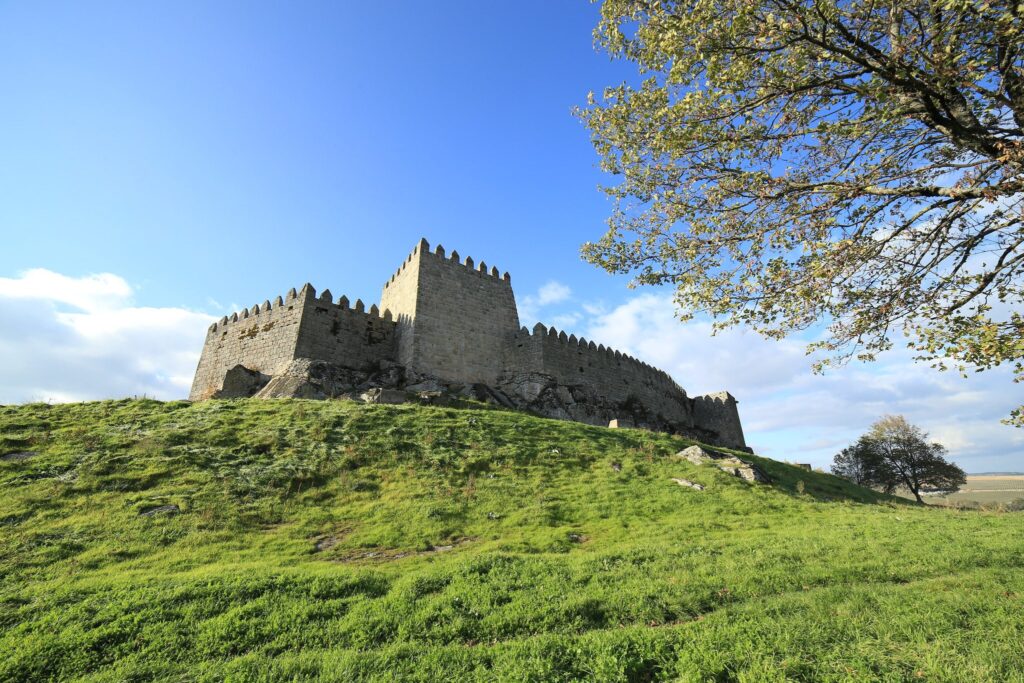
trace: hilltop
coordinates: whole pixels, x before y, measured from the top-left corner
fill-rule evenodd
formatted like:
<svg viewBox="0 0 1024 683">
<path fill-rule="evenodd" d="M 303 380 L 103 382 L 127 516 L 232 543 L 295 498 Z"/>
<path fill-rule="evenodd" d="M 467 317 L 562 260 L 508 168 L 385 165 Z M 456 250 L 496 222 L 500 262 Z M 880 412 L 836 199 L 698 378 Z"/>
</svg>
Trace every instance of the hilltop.
<svg viewBox="0 0 1024 683">
<path fill-rule="evenodd" d="M 692 441 L 640 430 L 613 430 L 476 406 L 456 408 L 287 399 L 163 403 L 145 400 L 0 407 L 0 681 L 475 680 L 718 680 L 1021 680 L 1024 578 L 1020 514 L 926 508 L 859 488 L 835 477 L 744 454 L 774 480 L 760 485 L 673 456 Z M 700 492 L 672 480 L 683 477 L 706 487 Z"/>
</svg>

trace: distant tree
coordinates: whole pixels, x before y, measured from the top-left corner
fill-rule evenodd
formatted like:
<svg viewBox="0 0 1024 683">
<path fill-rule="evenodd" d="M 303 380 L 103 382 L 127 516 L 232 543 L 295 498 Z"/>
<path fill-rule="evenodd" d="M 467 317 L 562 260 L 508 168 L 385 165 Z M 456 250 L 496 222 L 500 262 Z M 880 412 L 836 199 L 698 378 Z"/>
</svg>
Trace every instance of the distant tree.
<svg viewBox="0 0 1024 683">
<path fill-rule="evenodd" d="M 944 493 L 954 493 L 966 482 L 966 474 L 961 468 L 945 459 L 946 448 L 938 443 L 929 443 L 925 432 L 908 422 L 901 416 L 885 416 L 854 444 L 835 456 L 831 472 L 862 485 L 877 487 L 890 494 L 900 487 L 906 488 L 922 503 L 921 491 L 926 490 Z"/>
<path fill-rule="evenodd" d="M 577 112 L 589 128 L 604 169 L 620 180 L 607 190 L 616 202 L 605 237 L 582 248 L 586 259 L 610 271 L 635 274 L 635 284 L 672 284 L 682 320 L 700 311 L 714 316 L 718 327 L 743 323 L 774 339 L 825 322 L 830 333 L 811 346 L 827 353 L 816 369 L 854 357 L 870 361 L 903 333 L 920 358 L 944 369 L 947 363 L 963 372 L 1012 363 L 1017 382 L 1024 376 L 1024 3 L 1010 0 L 603 0 L 596 39 L 611 55 L 633 61 L 646 81 L 610 87 Z M 1013 411 L 1010 421 L 1024 425 L 1024 406 Z"/>
</svg>

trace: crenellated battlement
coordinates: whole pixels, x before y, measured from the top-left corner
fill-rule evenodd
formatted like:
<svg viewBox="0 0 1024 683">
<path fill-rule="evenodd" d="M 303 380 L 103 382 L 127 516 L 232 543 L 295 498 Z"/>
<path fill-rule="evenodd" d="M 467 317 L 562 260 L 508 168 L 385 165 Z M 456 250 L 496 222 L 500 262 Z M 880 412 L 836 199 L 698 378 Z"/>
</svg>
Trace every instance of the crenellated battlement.
<svg viewBox="0 0 1024 683">
<path fill-rule="evenodd" d="M 532 330 L 522 326 L 516 336 L 516 341 L 551 344 L 576 352 L 584 359 L 603 364 L 615 364 L 650 380 L 665 388 L 685 392 L 667 373 L 629 355 L 581 337 L 577 338 L 574 334 L 566 335 L 565 331 L 559 331 L 553 327 L 549 328 L 538 322 Z"/>
<path fill-rule="evenodd" d="M 329 289 L 324 290 L 317 298 L 316 290 L 310 283 L 306 283 L 299 291 L 292 287 L 285 296 L 278 296 L 272 301 L 268 299 L 261 304 L 256 304 L 249 308 L 244 308 L 220 319 L 208 327 L 208 336 L 235 326 L 239 323 L 249 327 L 262 317 L 279 314 L 283 311 L 293 310 L 296 305 L 303 305 L 313 300 L 319 306 L 342 312 L 357 313 L 384 321 L 391 321 L 393 317 L 389 310 L 381 313 L 375 303 L 367 310 L 363 302 L 357 299 L 354 305 L 350 305 L 350 299 L 343 295 L 334 300 Z"/>
<path fill-rule="evenodd" d="M 532 330 L 520 325 L 510 274 L 487 262 L 420 240 L 384 284 L 379 304 L 334 296 L 328 288 L 319 293 L 310 283 L 224 317 L 210 326 L 190 397 L 195 400 L 217 395 L 228 371 L 240 364 L 258 376 L 275 377 L 297 359 L 311 359 L 372 376 L 388 363 L 403 366 L 406 377 L 430 377 L 455 385 L 480 384 L 505 387 L 532 408 L 538 385 L 553 382 L 566 402 L 562 408 L 537 408 L 556 416 L 606 424 L 609 417 L 645 414 L 658 427 L 720 434 L 722 445 L 743 446 L 735 399 L 726 394 L 689 399 L 683 389 L 664 371 L 620 351 L 569 332 L 537 323 Z"/>
<path fill-rule="evenodd" d="M 413 262 L 416 257 L 425 258 L 432 258 L 444 264 L 463 268 L 472 273 L 484 277 L 488 277 L 506 283 L 511 287 L 511 276 L 507 271 L 502 274 L 496 266 L 488 267 L 484 260 L 477 264 L 472 257 L 467 256 L 463 259 L 455 249 L 448 255 L 443 245 L 439 244 L 431 251 L 429 242 L 423 238 L 418 244 L 384 285 L 385 291 L 393 284 Z"/>
<path fill-rule="evenodd" d="M 550 328 L 539 322 L 531 331 L 524 327 L 520 328 L 515 338 L 515 344 L 550 349 L 556 353 L 550 357 L 560 359 L 565 366 L 570 360 L 585 372 L 587 368 L 608 371 L 616 370 L 668 391 L 686 393 L 669 374 L 650 365 L 643 361 L 628 354 L 573 334 L 567 335 L 553 327 Z M 580 362 L 586 365 L 579 367 Z"/>
</svg>

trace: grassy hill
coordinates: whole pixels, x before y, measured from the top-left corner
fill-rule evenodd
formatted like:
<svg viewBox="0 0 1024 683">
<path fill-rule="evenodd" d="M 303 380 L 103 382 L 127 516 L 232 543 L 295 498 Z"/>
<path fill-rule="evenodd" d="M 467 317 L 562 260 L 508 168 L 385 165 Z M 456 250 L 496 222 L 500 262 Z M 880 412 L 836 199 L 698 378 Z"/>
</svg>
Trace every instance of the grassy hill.
<svg viewBox="0 0 1024 683">
<path fill-rule="evenodd" d="M 160 403 L 146 400 L 0 407 L 0 681 L 420 680 L 425 681 L 869 680 L 1024 681 L 1024 515 L 921 507 L 858 488 L 832 477 L 757 458 L 776 484 L 758 485 L 671 456 L 690 442 L 636 430 L 609 430 L 503 411 L 288 400 Z M 673 476 L 705 484 L 705 491 L 678 486 Z"/>
</svg>

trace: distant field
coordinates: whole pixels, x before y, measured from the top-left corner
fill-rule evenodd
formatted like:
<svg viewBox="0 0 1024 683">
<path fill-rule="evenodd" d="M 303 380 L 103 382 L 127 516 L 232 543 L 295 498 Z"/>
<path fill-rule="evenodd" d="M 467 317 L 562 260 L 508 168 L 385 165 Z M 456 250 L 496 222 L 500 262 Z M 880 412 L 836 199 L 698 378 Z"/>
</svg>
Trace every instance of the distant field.
<svg viewBox="0 0 1024 683">
<path fill-rule="evenodd" d="M 930 503 L 953 504 L 967 504 L 976 503 L 980 505 L 1006 504 L 1019 499 L 1024 499 L 1024 475 L 968 475 L 967 483 L 958 493 L 948 496 L 929 496 L 925 498 Z"/>
</svg>

